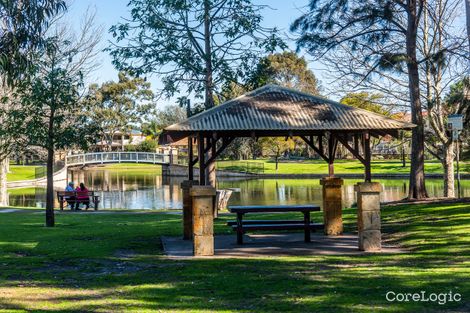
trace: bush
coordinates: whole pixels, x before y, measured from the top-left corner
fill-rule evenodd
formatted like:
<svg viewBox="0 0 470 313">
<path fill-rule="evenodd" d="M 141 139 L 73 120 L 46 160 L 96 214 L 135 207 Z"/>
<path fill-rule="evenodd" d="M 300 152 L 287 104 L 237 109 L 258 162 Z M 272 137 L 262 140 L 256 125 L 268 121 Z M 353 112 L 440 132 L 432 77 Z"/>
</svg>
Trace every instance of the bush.
<svg viewBox="0 0 470 313">
<path fill-rule="evenodd" d="M 155 152 L 155 151 L 157 147 L 157 143 L 155 140 L 147 139 L 146 140 L 142 142 L 138 145 L 136 147 L 137 151 L 142 152 Z"/>
<path fill-rule="evenodd" d="M 146 140 L 137 145 L 126 145 L 125 147 L 125 151 L 132 152 L 155 152 L 155 151 L 157 147 L 157 142 L 154 140 L 150 139 L 146 139 Z"/>
</svg>

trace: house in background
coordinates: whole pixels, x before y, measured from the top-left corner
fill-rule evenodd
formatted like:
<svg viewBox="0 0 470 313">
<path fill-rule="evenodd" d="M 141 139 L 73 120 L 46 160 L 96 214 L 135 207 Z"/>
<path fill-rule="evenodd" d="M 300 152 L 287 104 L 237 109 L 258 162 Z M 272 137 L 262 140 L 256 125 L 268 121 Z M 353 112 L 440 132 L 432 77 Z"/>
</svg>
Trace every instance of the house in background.
<svg viewBox="0 0 470 313">
<path fill-rule="evenodd" d="M 178 141 L 165 145 L 163 145 L 158 148 L 158 152 L 161 153 L 165 153 L 171 150 L 176 150 L 178 155 L 187 155 L 188 153 L 188 140 L 189 139 L 185 138 Z M 197 151 L 197 143 L 193 143 L 193 147 L 194 151 Z"/>
<path fill-rule="evenodd" d="M 129 145 L 137 146 L 141 143 L 146 140 L 146 136 L 139 130 L 132 130 L 130 133 L 116 132 L 113 136 L 111 144 L 108 142 L 103 140 L 98 142 L 91 147 L 93 151 L 125 151 L 125 147 Z"/>
</svg>

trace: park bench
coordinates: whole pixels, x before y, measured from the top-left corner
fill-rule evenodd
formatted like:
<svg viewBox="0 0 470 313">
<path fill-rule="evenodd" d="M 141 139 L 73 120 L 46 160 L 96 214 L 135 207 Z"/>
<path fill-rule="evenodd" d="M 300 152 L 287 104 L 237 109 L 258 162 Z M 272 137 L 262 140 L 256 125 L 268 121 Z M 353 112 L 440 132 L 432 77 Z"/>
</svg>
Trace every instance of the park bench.
<svg viewBox="0 0 470 313">
<path fill-rule="evenodd" d="M 304 230 L 304 238 L 305 242 L 310 242 L 310 232 L 319 229 L 323 229 L 323 224 L 313 223 L 310 220 L 310 212 L 320 211 L 320 207 L 316 205 L 288 205 L 266 206 L 255 205 L 253 206 L 229 206 L 229 212 L 237 214 L 237 221 L 228 221 L 227 225 L 232 227 L 232 228 L 237 234 L 237 244 L 243 244 L 243 234 L 248 231 L 279 230 Z M 299 212 L 303 213 L 303 220 L 243 220 L 243 216 L 249 213 L 286 213 L 288 212 Z"/>
<path fill-rule="evenodd" d="M 69 203 L 69 204 L 73 203 L 76 204 L 77 202 L 81 202 L 81 201 L 77 199 L 77 192 L 75 191 L 57 191 L 57 198 L 59 202 L 60 210 L 63 210 L 65 202 Z M 98 206 L 100 202 L 99 196 L 95 195 L 94 191 L 88 191 L 88 196 L 90 200 L 90 204 L 94 204 L 93 205 L 94 210 L 98 210 Z"/>
</svg>

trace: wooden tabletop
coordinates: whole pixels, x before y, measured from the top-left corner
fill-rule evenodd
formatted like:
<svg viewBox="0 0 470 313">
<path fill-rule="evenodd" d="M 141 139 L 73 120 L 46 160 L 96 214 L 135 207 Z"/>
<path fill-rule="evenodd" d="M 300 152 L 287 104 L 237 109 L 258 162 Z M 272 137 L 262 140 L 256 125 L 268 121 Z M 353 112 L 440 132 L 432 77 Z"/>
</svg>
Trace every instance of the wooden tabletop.
<svg viewBox="0 0 470 313">
<path fill-rule="evenodd" d="M 231 213 L 240 213 L 263 212 L 303 212 L 310 211 L 308 212 L 316 211 L 320 211 L 320 206 L 316 205 L 250 205 L 248 206 L 229 206 L 228 208 Z"/>
</svg>

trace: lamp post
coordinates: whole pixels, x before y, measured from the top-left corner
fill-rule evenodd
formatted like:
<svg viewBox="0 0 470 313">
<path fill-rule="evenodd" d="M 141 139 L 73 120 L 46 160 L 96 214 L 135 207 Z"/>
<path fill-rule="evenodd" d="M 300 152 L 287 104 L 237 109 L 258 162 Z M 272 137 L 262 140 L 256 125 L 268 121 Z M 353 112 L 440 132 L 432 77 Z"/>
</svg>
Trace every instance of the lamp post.
<svg viewBox="0 0 470 313">
<path fill-rule="evenodd" d="M 463 128 L 463 115 L 459 114 L 448 115 L 448 125 L 452 133 L 452 139 L 456 144 L 456 157 L 457 185 L 457 192 L 458 198 L 461 198 L 460 177 L 459 159 L 460 154 L 459 139 L 459 135 L 461 131 Z"/>
</svg>

